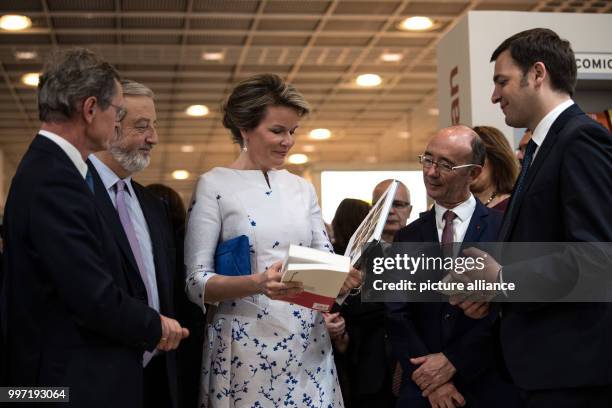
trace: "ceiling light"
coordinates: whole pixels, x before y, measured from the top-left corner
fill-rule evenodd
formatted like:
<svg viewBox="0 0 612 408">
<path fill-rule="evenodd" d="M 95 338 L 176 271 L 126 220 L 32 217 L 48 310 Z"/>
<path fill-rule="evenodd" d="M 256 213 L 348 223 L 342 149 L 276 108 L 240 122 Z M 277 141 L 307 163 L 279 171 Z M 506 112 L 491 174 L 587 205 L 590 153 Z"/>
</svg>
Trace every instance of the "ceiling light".
<svg viewBox="0 0 612 408">
<path fill-rule="evenodd" d="M 418 31 L 428 30 L 433 27 L 433 20 L 428 17 L 418 16 L 407 18 L 400 23 L 399 28 L 403 30 Z"/>
<path fill-rule="evenodd" d="M 438 116 L 439 114 L 439 109 L 437 108 L 429 108 L 427 111 L 428 114 L 432 116 Z"/>
<path fill-rule="evenodd" d="M 302 146 L 302 150 L 305 152 L 310 153 L 314 152 L 316 149 L 314 145 L 307 144 Z"/>
<path fill-rule="evenodd" d="M 32 87 L 38 86 L 40 74 L 38 73 L 26 73 L 28 74 L 24 74 L 21 78 L 22 83 L 29 86 L 34 86 Z"/>
<path fill-rule="evenodd" d="M 182 145 L 180 149 L 182 153 L 191 153 L 195 151 L 195 147 L 192 145 Z"/>
<path fill-rule="evenodd" d="M 9 31 L 17 31 L 25 29 L 31 27 L 32 23 L 30 18 L 22 15 L 5 15 L 0 18 L 0 28 Z"/>
<path fill-rule="evenodd" d="M 383 53 L 380 58 L 385 62 L 398 62 L 403 59 L 403 54 L 399 53 Z"/>
<path fill-rule="evenodd" d="M 308 162 L 308 156 L 304 154 L 296 153 L 298 154 L 294 154 L 290 155 L 288 159 L 289 163 L 294 164 L 303 164 L 307 162 Z"/>
<path fill-rule="evenodd" d="M 176 170 L 172 172 L 172 177 L 177 180 L 184 180 L 188 178 L 189 178 L 189 172 L 185 170 Z"/>
<path fill-rule="evenodd" d="M 404 139 L 409 139 L 411 135 L 412 134 L 408 131 L 401 131 L 398 133 L 398 137 Z"/>
<path fill-rule="evenodd" d="M 17 60 L 31 60 L 37 58 L 38 54 L 34 51 L 16 51 L 14 55 Z"/>
<path fill-rule="evenodd" d="M 367 87 L 373 87 L 377 86 L 381 84 L 382 80 L 380 76 L 376 74 L 361 74 L 363 75 L 359 75 L 356 79 L 356 82 L 358 86 Z"/>
<path fill-rule="evenodd" d="M 222 61 L 224 58 L 224 53 L 222 52 L 203 52 L 201 56 L 202 59 L 208 61 Z"/>
<path fill-rule="evenodd" d="M 208 115 L 209 111 L 208 107 L 204 105 L 190 105 L 186 110 L 187 115 L 194 116 L 198 117 Z"/>
<path fill-rule="evenodd" d="M 331 136 L 331 132 L 329 129 L 323 128 L 317 128 L 319 129 L 314 129 L 309 132 L 309 137 L 312 139 L 318 140 L 322 140 L 329 139 Z"/>
</svg>

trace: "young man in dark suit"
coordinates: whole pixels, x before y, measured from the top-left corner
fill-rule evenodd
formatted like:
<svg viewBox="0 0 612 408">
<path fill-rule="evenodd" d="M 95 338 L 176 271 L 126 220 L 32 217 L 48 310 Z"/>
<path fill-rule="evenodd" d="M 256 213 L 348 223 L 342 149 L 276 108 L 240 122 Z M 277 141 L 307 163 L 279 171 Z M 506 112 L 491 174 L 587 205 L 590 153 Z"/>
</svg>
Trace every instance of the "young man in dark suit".
<svg viewBox="0 0 612 408">
<path fill-rule="evenodd" d="M 577 72 L 574 54 L 569 43 L 549 29 L 537 28 L 518 33 L 507 39 L 494 51 L 491 61 L 495 61 L 493 103 L 499 103 L 508 125 L 533 129 L 532 137 L 525 151 L 522 170 L 516 185 L 501 229 L 500 238 L 508 242 L 612 242 L 612 223 L 609 211 L 612 200 L 612 137 L 606 129 L 586 116 L 572 100 Z M 612 399 L 612 308 L 610 303 L 589 303 L 587 298 L 580 303 L 509 303 L 504 305 L 501 323 L 501 344 L 506 363 L 515 383 L 526 391 L 528 407 L 566 407 L 609 406 Z M 535 300 L 560 300 L 560 296 L 551 297 L 559 286 L 572 285 L 583 271 L 576 267 L 580 255 L 568 247 L 565 252 L 506 264 L 500 269 L 500 264 L 491 262 L 485 273 L 486 280 L 514 283 L 519 293 L 528 291 Z M 507 291 L 508 301 L 515 295 Z"/>
<path fill-rule="evenodd" d="M 145 350 L 176 348 L 182 332 L 179 324 L 147 306 L 143 283 L 129 278 L 119 249 L 97 210 L 89 183 L 88 170 L 85 160 L 90 153 L 108 148 L 110 139 L 125 113 L 124 103 L 118 74 L 113 67 L 88 50 L 74 49 L 53 55 L 46 66 L 38 87 L 39 117 L 43 124 L 18 167 L 9 192 L 4 219 L 6 231 L 6 268 L 1 299 L 3 330 L 7 334 L 8 386 L 70 387 L 68 407 L 118 407 L 133 408 L 142 406 L 142 357 Z"/>
<path fill-rule="evenodd" d="M 497 311 L 478 315 L 470 309 L 476 319 L 466 316 L 460 308 L 441 300 L 436 302 L 387 303 L 387 327 L 394 354 L 402 366 L 403 376 L 397 407 L 457 407 L 466 404 L 470 407 L 520 407 L 517 389 L 502 380 L 495 353 L 495 326 L 497 318 Z M 485 147 L 476 133 L 466 126 L 455 126 L 443 129 L 432 138 L 420 160 L 423 167 L 423 176 L 428 196 L 435 201 L 433 209 L 422 214 L 420 218 L 399 231 L 394 242 L 425 242 L 440 243 L 448 249 L 453 243 L 470 242 L 492 242 L 496 240 L 502 216 L 499 212 L 487 208 L 470 193 L 470 184 L 481 172 L 485 156 Z M 459 254 L 441 250 L 437 255 L 454 256 Z"/>
<path fill-rule="evenodd" d="M 175 296 L 186 296 L 182 287 L 175 288 L 175 245 L 167 211 L 160 200 L 131 178 L 134 174 L 146 168 L 150 161 L 150 153 L 158 141 L 156 112 L 153 93 L 148 87 L 130 80 L 121 81 L 127 114 L 121 123 L 117 136 L 111 143 L 109 149 L 89 156 L 88 165 L 93 176 L 96 202 L 107 222 L 127 264 L 130 278 L 141 279 L 146 284 L 148 305 L 166 316 L 176 318 Z M 183 395 L 179 387 L 179 371 L 177 365 L 177 352 L 173 350 L 166 352 L 157 351 L 152 354 L 145 355 L 144 370 L 144 399 L 146 407 L 179 408 Z M 199 371 L 189 374 L 197 377 Z"/>
</svg>

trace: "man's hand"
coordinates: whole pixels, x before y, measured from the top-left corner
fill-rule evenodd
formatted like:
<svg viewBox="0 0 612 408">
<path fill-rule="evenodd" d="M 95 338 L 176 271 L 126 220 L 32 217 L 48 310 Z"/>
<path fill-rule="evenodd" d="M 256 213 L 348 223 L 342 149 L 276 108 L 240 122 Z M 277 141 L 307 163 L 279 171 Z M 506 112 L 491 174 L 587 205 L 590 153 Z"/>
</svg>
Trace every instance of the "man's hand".
<svg viewBox="0 0 612 408">
<path fill-rule="evenodd" d="M 485 279 L 487 282 L 494 283 L 498 282 L 498 276 L 501 266 L 491 255 L 477 248 L 471 247 L 462 251 L 465 257 L 480 258 L 484 267 L 470 270 L 471 271 L 466 271 L 464 275 L 467 275 L 472 281 Z"/>
<path fill-rule="evenodd" d="M 460 307 L 463 311 L 465 315 L 473 319 L 481 319 L 487 316 L 489 312 L 489 302 L 478 301 L 474 301 L 460 297 L 452 296 L 449 300 L 450 304 Z"/>
<path fill-rule="evenodd" d="M 410 362 L 415 365 L 421 365 L 413 373 L 411 378 L 419 387 L 423 392 L 423 397 L 428 397 L 432 391 L 449 381 L 456 372 L 456 369 L 453 364 L 449 361 L 443 353 L 437 353 L 410 359 Z"/>
<path fill-rule="evenodd" d="M 352 289 L 359 287 L 362 283 L 362 276 L 361 271 L 353 267 L 351 267 L 347 277 L 340 291 L 339 295 L 343 295 Z"/>
<path fill-rule="evenodd" d="M 163 315 L 160 315 L 162 330 L 162 335 L 159 343 L 156 348 L 163 351 L 168 351 L 176 349 L 179 345 L 181 340 L 189 336 L 189 330 L 180 326 L 179 322 L 171 318 L 169 318 Z"/>
<path fill-rule="evenodd" d="M 461 407 L 465 405 L 465 399 L 458 391 L 455 387 L 452 382 L 447 382 L 439 387 L 431 393 L 428 397 L 428 399 L 432 407 L 433 408 L 452 408 Z"/>
</svg>

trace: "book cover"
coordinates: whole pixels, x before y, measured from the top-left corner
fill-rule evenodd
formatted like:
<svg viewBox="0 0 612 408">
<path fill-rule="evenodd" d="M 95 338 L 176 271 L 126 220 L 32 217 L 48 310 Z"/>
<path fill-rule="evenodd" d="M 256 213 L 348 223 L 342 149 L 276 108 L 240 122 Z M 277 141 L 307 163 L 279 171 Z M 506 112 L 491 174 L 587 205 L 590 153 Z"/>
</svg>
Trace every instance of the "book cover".
<svg viewBox="0 0 612 408">
<path fill-rule="evenodd" d="M 394 180 L 373 207 L 351 237 L 348 244 L 344 255 L 349 257 L 353 266 L 358 266 L 362 258 L 365 254 L 364 249 L 369 247 L 369 245 L 380 243 L 382 233 L 399 184 L 399 180 Z"/>
<path fill-rule="evenodd" d="M 340 291 L 350 269 L 350 259 L 344 256 L 301 246 L 291 245 L 283 265 L 283 271 L 282 282 L 303 282 L 304 292 L 284 300 L 297 304 L 316 310 L 325 312 L 331 310 L 337 296 Z"/>
</svg>

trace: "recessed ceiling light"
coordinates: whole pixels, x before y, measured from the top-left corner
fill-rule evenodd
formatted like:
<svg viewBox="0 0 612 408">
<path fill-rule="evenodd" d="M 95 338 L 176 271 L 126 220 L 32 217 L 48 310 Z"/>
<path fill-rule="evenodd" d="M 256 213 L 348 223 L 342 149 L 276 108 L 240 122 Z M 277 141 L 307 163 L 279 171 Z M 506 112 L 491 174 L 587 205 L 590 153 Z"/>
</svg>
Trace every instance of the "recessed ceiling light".
<svg viewBox="0 0 612 408">
<path fill-rule="evenodd" d="M 185 170 L 176 170 L 172 172 L 172 177 L 177 180 L 184 180 L 188 178 L 189 178 L 189 172 Z"/>
<path fill-rule="evenodd" d="M 38 54 L 34 51 L 16 51 L 14 55 L 17 60 L 31 60 L 37 58 Z"/>
<path fill-rule="evenodd" d="M 361 74 L 363 75 L 359 75 L 356 79 L 356 82 L 358 86 L 367 87 L 373 87 L 377 86 L 381 84 L 382 80 L 380 76 L 376 74 Z"/>
<path fill-rule="evenodd" d="M 0 18 L 0 28 L 9 31 L 17 31 L 25 29 L 31 27 L 31 19 L 26 16 L 20 15 L 5 15 Z"/>
<path fill-rule="evenodd" d="M 38 73 L 26 73 L 28 74 L 24 74 L 21 78 L 22 83 L 29 86 L 33 86 L 34 87 L 38 85 L 39 81 L 40 74 Z"/>
<path fill-rule="evenodd" d="M 307 162 L 308 162 L 308 156 L 304 154 L 297 153 L 289 156 L 288 161 L 293 164 L 303 164 Z"/>
<path fill-rule="evenodd" d="M 305 152 L 310 153 L 314 152 L 316 149 L 314 145 L 307 144 L 302 146 L 302 150 Z"/>
<path fill-rule="evenodd" d="M 207 106 L 203 105 L 191 105 L 186 109 L 186 113 L 191 116 L 195 116 L 198 117 L 207 115 L 209 113 L 209 109 Z"/>
<path fill-rule="evenodd" d="M 403 54 L 399 53 L 383 53 L 380 57 L 382 61 L 387 62 L 397 62 L 402 60 L 403 56 Z"/>
<path fill-rule="evenodd" d="M 413 17 L 407 18 L 400 23 L 399 28 L 403 30 L 418 31 L 428 30 L 433 27 L 433 21 L 431 18 L 422 16 L 415 16 Z"/>
<path fill-rule="evenodd" d="M 432 116 L 438 116 L 439 114 L 439 109 L 437 108 L 429 108 L 427 111 L 428 114 Z"/>
<path fill-rule="evenodd" d="M 409 139 L 411 135 L 412 134 L 408 131 L 401 131 L 398 133 L 398 137 L 404 139 Z"/>
<path fill-rule="evenodd" d="M 318 140 L 322 140 L 329 139 L 331 136 L 331 132 L 329 129 L 323 128 L 317 128 L 319 129 L 314 129 L 309 132 L 309 137 L 312 139 Z"/>
<path fill-rule="evenodd" d="M 195 151 L 195 147 L 192 145 L 182 145 L 180 149 L 182 153 L 190 153 Z"/>
<path fill-rule="evenodd" d="M 208 61 L 222 61 L 224 58 L 224 53 L 222 52 L 203 52 L 201 56 L 202 59 Z"/>
</svg>

